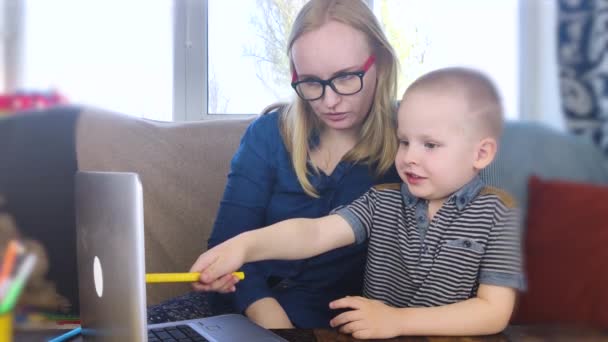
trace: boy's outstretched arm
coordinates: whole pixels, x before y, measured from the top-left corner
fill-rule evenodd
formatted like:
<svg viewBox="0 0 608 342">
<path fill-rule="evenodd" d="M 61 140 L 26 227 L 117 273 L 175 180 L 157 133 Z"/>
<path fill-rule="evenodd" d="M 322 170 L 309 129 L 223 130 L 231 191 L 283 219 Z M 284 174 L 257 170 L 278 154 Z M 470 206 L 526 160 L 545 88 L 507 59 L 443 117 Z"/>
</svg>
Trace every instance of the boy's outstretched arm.
<svg viewBox="0 0 608 342">
<path fill-rule="evenodd" d="M 318 255 L 328 251 L 354 243 L 355 237 L 353 230 L 345 219 L 338 215 L 331 215 L 314 219 L 291 219 L 276 223 L 267 227 L 246 232 L 238 235 L 220 244 L 200 255 L 191 268 L 190 272 L 202 272 L 198 283 L 194 284 L 196 290 L 227 292 L 234 291 L 234 285 L 238 279 L 230 274 L 237 270 L 245 263 L 263 260 L 276 259 L 289 260 L 302 259 Z"/>
<path fill-rule="evenodd" d="M 330 323 L 334 327 L 341 326 L 340 331 L 361 339 L 378 338 L 387 338 L 404 335 L 430 336 L 434 335 L 453 336 L 485 335 L 498 333 L 507 326 L 515 304 L 516 296 L 516 290 L 508 287 L 480 284 L 477 297 L 453 304 L 435 307 L 413 308 L 394 308 L 382 303 L 359 297 L 346 297 L 330 303 L 331 309 L 340 309 L 349 308 L 354 310 L 345 312 L 335 317 Z"/>
</svg>

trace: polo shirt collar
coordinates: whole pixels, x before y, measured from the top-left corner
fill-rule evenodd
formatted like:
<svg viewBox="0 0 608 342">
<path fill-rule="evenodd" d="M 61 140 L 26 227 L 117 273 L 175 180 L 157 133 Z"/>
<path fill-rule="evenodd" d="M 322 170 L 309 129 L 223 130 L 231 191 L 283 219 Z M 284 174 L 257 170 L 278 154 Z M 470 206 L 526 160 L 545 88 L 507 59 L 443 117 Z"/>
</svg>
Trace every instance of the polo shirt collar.
<svg viewBox="0 0 608 342">
<path fill-rule="evenodd" d="M 445 203 L 454 202 L 458 210 L 463 210 L 479 193 L 483 187 L 484 183 L 479 176 L 475 176 L 471 181 L 451 195 Z M 412 208 L 420 201 L 425 201 L 413 195 L 412 195 L 405 183 L 401 183 L 401 192 L 404 203 L 406 206 Z"/>
</svg>

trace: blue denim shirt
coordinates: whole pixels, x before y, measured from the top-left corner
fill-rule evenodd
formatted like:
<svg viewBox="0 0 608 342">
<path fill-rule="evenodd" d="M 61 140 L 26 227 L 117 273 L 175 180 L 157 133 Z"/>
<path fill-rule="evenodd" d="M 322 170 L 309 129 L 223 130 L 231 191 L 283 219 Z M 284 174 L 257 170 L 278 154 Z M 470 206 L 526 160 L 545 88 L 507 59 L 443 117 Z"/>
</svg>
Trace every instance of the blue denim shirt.
<svg viewBox="0 0 608 342">
<path fill-rule="evenodd" d="M 324 216 L 336 207 L 350 203 L 376 184 L 401 181 L 393 167 L 383 178 L 375 178 L 369 165 L 340 162 L 331 175 L 311 173 L 310 180 L 319 193 L 319 198 L 310 197 L 304 191 L 298 181 L 279 129 L 279 113 L 270 113 L 257 119 L 249 126 L 233 159 L 224 194 L 209 242 L 210 247 L 240 233 L 272 224 L 286 219 L 298 217 L 313 218 Z M 234 295 L 235 309 L 242 313 L 253 302 L 266 297 L 273 297 L 283 306 L 293 324 L 299 327 L 329 327 L 329 321 L 337 313 L 329 311 L 328 302 L 347 295 L 361 295 L 367 244 L 341 248 L 306 260 L 288 261 L 266 261 L 247 264 L 242 269 L 246 274 L 245 280 L 240 282 Z"/>
</svg>

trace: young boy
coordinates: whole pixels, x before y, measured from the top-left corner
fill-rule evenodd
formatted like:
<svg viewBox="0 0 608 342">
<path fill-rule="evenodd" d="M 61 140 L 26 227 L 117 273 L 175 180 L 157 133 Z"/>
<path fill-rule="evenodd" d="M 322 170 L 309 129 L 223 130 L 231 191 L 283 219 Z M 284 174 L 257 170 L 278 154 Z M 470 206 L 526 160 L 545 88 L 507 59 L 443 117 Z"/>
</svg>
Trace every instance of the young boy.
<svg viewBox="0 0 608 342">
<path fill-rule="evenodd" d="M 329 303 L 332 309 L 351 309 L 336 316 L 329 324 L 357 338 L 388 338 L 400 335 L 473 335 L 498 333 L 507 325 L 515 303 L 516 291 L 523 288 L 517 211 L 511 198 L 501 190 L 484 186 L 477 173 L 491 163 L 495 155 L 503 121 L 499 97 L 491 81 L 479 72 L 463 68 L 448 68 L 432 72 L 416 80 L 404 94 L 399 110 L 397 135 L 400 144 L 394 163 L 404 184 L 388 184 L 375 187 L 351 204 L 335 210 L 331 215 L 315 219 L 293 219 L 242 234 L 202 254 L 191 269 L 202 273 L 196 289 L 226 292 L 234 291 L 237 279 L 230 274 L 244 263 L 268 259 L 303 259 L 340 247 L 369 240 L 369 247 L 364 286 L 364 297 L 345 297 Z"/>
</svg>

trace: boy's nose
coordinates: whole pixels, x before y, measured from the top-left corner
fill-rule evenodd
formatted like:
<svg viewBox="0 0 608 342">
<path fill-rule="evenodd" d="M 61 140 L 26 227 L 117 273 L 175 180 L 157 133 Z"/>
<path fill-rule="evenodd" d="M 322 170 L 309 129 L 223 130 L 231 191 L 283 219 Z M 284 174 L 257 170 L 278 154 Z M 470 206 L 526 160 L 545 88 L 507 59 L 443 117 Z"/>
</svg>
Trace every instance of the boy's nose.
<svg viewBox="0 0 608 342">
<path fill-rule="evenodd" d="M 406 165 L 416 165 L 417 163 L 417 161 L 416 160 L 412 158 L 408 158 L 407 160 L 406 158 L 406 162 L 405 160 Z"/>
<path fill-rule="evenodd" d="M 400 148 L 397 154 L 396 163 L 397 165 L 404 166 L 412 165 L 417 163 L 415 158 L 413 157 L 413 153 L 408 149 L 404 149 Z"/>
<path fill-rule="evenodd" d="M 419 161 L 418 155 L 416 150 L 410 147 L 404 154 L 404 161 L 406 165 L 413 165 L 418 164 L 418 159 Z"/>
</svg>

